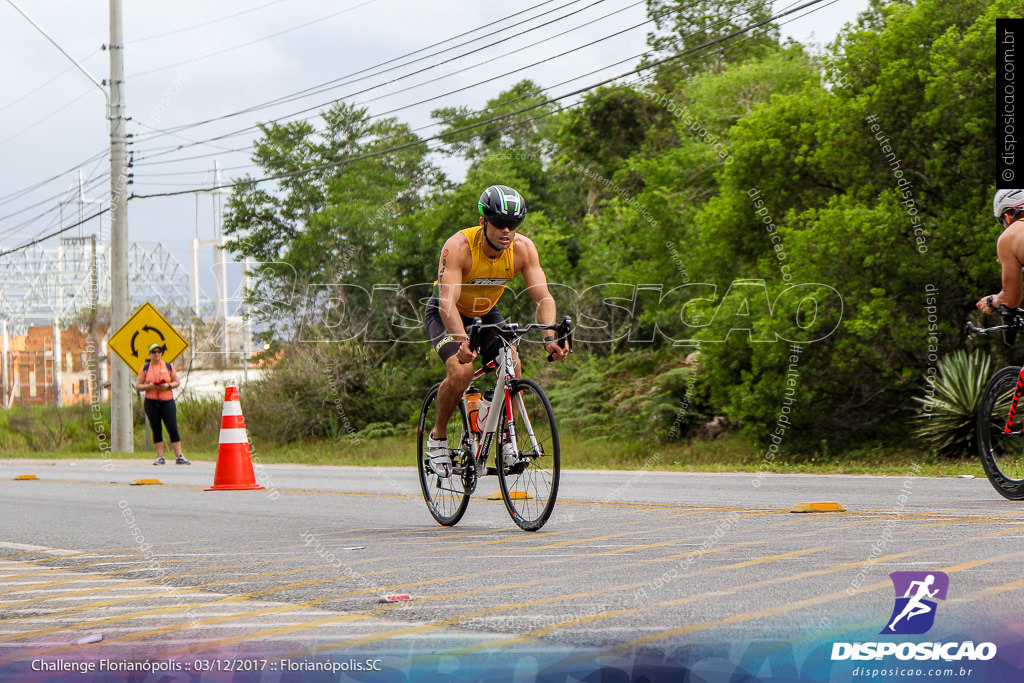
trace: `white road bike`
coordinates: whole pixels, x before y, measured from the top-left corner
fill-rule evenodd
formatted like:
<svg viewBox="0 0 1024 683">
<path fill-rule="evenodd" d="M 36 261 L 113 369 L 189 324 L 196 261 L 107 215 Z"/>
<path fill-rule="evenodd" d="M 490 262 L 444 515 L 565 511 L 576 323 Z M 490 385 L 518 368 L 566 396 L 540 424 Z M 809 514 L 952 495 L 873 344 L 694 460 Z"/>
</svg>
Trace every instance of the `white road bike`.
<svg viewBox="0 0 1024 683">
<path fill-rule="evenodd" d="M 428 391 L 422 405 L 417 432 L 417 467 L 422 491 L 430 513 L 443 526 L 456 525 L 463 516 L 480 477 L 496 473 L 504 503 L 514 522 L 525 531 L 537 531 L 547 522 L 555 505 L 560 477 L 560 448 L 557 426 L 551 404 L 541 387 L 532 380 L 515 377 L 513 360 L 521 338 L 532 330 L 553 330 L 560 346 L 572 348 L 570 317 L 555 325 L 532 324 L 521 327 L 515 324 L 483 325 L 477 317 L 468 330 L 471 348 L 478 350 L 481 330 L 495 328 L 501 345 L 495 358 L 473 374 L 474 382 L 492 369 L 497 371 L 493 392 L 484 392 L 478 419 L 478 432 L 472 429 L 465 394 L 449 421 L 447 431 L 452 467 L 451 476 L 441 477 L 432 468 L 426 452 L 426 442 L 435 420 L 439 382 Z M 502 445 L 510 443 L 517 458 L 511 465 L 503 462 Z M 496 454 L 493 468 L 486 465 L 492 445 Z"/>
</svg>

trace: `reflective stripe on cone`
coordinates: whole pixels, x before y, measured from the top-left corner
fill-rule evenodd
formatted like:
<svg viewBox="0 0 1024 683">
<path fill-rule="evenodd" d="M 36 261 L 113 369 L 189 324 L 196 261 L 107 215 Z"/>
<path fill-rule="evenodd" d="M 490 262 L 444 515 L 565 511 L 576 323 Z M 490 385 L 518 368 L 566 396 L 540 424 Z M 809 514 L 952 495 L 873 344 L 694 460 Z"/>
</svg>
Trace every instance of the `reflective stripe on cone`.
<svg viewBox="0 0 1024 683">
<path fill-rule="evenodd" d="M 257 490 L 265 488 L 256 483 L 249 445 L 237 387 L 227 386 L 225 392 L 214 484 L 205 490 Z"/>
</svg>

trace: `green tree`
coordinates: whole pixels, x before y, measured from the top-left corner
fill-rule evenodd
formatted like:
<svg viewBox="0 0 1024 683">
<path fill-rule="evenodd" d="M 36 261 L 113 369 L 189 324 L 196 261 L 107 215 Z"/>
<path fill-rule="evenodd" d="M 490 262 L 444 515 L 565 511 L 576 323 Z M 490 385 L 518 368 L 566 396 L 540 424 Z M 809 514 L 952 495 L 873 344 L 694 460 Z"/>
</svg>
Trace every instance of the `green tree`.
<svg viewBox="0 0 1024 683">
<path fill-rule="evenodd" d="M 482 191 L 490 185 L 503 184 L 516 188 L 527 200 L 528 216 L 521 229 L 522 233 L 537 242 L 548 278 L 558 282 L 567 282 L 578 261 L 579 244 L 575 232 L 569 229 L 572 209 L 572 193 L 566 180 L 550 172 L 554 132 L 558 124 L 556 104 L 543 104 L 549 96 L 532 81 L 522 81 L 490 100 L 478 111 L 466 107 L 438 109 L 431 115 L 442 124 L 443 150 L 450 156 L 459 158 L 467 164 L 466 178 L 462 183 L 444 188 L 431 196 L 428 224 L 431 243 L 436 249 L 431 261 L 435 270 L 441 245 L 454 231 L 478 224 L 477 201 Z M 494 123 L 459 132 L 454 131 L 499 116 L 512 113 L 533 105 L 543 105 Z"/>
<path fill-rule="evenodd" d="M 306 304 L 299 313 L 331 327 L 338 324 L 337 316 L 349 316 L 359 308 L 347 299 L 352 292 L 372 291 L 375 284 L 407 282 L 408 276 L 422 276 L 423 271 L 408 264 L 421 264 L 426 253 L 415 231 L 417 212 L 423 211 L 425 189 L 445 185 L 441 174 L 427 159 L 426 145 L 413 145 L 396 152 L 361 158 L 395 146 L 417 142 L 407 126 L 393 119 L 372 120 L 365 109 L 341 103 L 322 113 L 322 128 L 303 121 L 262 126 L 253 159 L 267 175 L 288 174 L 271 184 L 242 184 L 231 198 L 225 213 L 225 233 L 231 237 L 229 248 L 238 258 L 249 257 L 257 262 L 255 297 L 265 304 L 266 320 L 281 333 L 283 312 L 297 312 L 296 301 Z M 332 301 L 352 304 L 341 308 L 327 304 Z"/>
<path fill-rule="evenodd" d="M 825 59 L 827 87 L 811 82 L 795 92 L 775 96 L 742 117 L 731 133 L 734 162 L 719 175 L 720 194 L 698 210 L 694 228 L 703 247 L 693 259 L 693 270 L 713 274 L 716 281 L 757 276 L 768 280 L 768 302 L 776 302 L 786 286 L 764 219 L 781 239 L 793 282 L 828 284 L 842 296 L 841 322 L 833 334 L 806 345 L 800 357 L 799 402 L 789 444 L 807 447 L 816 438 L 864 440 L 883 433 L 906 432 L 893 416 L 910 418 L 931 345 L 946 351 L 961 344 L 963 320 L 971 302 L 998 282 L 993 246 L 998 227 L 987 218 L 992 188 L 988 174 L 994 166 L 990 106 L 995 17 L 1012 11 L 1011 3 L 927 1 L 879 5 L 842 35 Z M 733 311 L 700 334 L 705 339 L 722 339 L 722 325 L 740 330 L 705 348 L 712 400 L 753 436 L 769 435 L 786 386 L 786 352 L 781 344 L 757 343 L 750 338 L 792 319 L 792 312 L 761 306 L 745 318 Z M 833 303 L 824 305 L 826 328 L 838 317 Z M 757 208 L 750 193 L 756 188 L 765 206 Z"/>
<path fill-rule="evenodd" d="M 690 50 L 727 36 L 743 28 L 772 17 L 772 4 L 745 0 L 647 0 L 647 15 L 654 22 L 655 30 L 648 34 L 647 43 L 655 53 L 648 61 Z M 681 63 L 658 73 L 662 83 L 680 82 L 700 73 L 722 71 L 729 65 L 764 56 L 775 50 L 779 43 L 779 28 L 771 22 L 744 37 L 726 41 L 705 50 L 687 56 Z"/>
</svg>

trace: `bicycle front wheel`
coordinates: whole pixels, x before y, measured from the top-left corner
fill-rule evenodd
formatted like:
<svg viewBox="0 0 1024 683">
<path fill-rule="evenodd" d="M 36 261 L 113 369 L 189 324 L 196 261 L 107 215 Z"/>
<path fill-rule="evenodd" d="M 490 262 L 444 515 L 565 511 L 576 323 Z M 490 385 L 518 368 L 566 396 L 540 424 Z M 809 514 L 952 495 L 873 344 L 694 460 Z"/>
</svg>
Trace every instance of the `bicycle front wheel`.
<svg viewBox="0 0 1024 683">
<path fill-rule="evenodd" d="M 437 404 L 437 395 L 440 384 L 436 384 L 428 391 L 421 409 L 417 433 L 417 469 L 422 492 L 429 511 L 438 523 L 445 526 L 452 526 L 460 521 L 466 510 L 470 495 L 465 486 L 466 468 L 470 458 L 469 425 L 464 404 L 460 403 L 448 422 L 447 432 L 452 466 L 451 477 L 441 477 L 430 467 L 427 452 L 427 439 L 435 423 Z"/>
<path fill-rule="evenodd" d="M 507 434 L 507 415 L 503 412 L 499 425 L 499 442 L 496 459 L 500 490 L 509 514 L 517 525 L 527 531 L 537 531 L 546 523 L 555 505 L 560 477 L 560 448 L 557 428 L 550 402 L 539 385 L 528 379 L 513 380 L 511 388 L 517 453 L 519 461 L 511 466 L 503 462 L 501 443 Z"/>
<path fill-rule="evenodd" d="M 989 481 L 1000 494 L 1009 500 L 1024 500 L 1024 436 L 1020 434 L 1024 413 L 1024 405 L 1019 404 L 1011 430 L 1016 431 L 1016 435 L 1006 434 L 1004 430 L 1007 424 L 1011 402 L 1015 394 L 1021 367 L 1010 366 L 999 370 L 989 382 L 983 392 L 979 408 L 977 424 L 979 455 Z M 1024 404 L 1024 399 L 1019 403 Z"/>
</svg>

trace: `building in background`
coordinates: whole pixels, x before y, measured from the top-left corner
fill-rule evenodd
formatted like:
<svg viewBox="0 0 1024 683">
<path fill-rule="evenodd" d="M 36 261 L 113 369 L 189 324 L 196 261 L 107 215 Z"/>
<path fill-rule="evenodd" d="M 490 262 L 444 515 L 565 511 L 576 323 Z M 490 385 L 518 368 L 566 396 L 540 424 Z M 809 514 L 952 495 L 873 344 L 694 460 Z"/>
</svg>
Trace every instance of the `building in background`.
<svg viewBox="0 0 1024 683">
<path fill-rule="evenodd" d="M 109 249 L 91 236 L 62 239 L 56 249 L 36 246 L 0 257 L 0 323 L 3 327 L 0 348 L 0 406 L 65 405 L 90 401 L 93 391 L 99 392 L 101 402 L 108 403 L 111 362 L 122 362 L 105 346 L 109 337 Z M 215 271 L 217 296 L 211 300 L 198 285 L 198 268 L 187 274 L 172 254 L 159 243 L 133 243 L 129 248 L 131 310 L 149 301 L 188 342 L 190 347 L 174 363 L 188 392 L 193 389 L 198 393 L 216 393 L 226 382 L 251 380 L 252 329 L 243 316 L 244 281 L 233 294 L 227 285 L 228 266 L 222 255 Z M 91 353 L 97 356 L 96 389 L 91 386 L 89 369 Z"/>
</svg>

